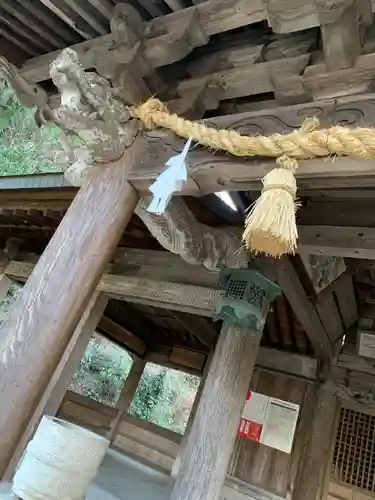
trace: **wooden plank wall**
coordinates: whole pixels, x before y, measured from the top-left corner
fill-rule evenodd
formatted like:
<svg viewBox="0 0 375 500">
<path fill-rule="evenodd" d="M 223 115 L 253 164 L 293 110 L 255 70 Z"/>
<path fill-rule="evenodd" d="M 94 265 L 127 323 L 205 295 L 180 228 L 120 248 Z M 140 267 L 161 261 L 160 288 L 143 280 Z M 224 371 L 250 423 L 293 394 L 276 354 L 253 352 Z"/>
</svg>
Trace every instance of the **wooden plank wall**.
<svg viewBox="0 0 375 500">
<path fill-rule="evenodd" d="M 299 459 L 303 450 L 305 434 L 303 431 L 305 427 L 303 420 L 305 415 L 301 418 L 302 412 L 302 406 L 307 396 L 310 383 L 300 379 L 275 374 L 261 370 L 257 370 L 252 381 L 252 390 L 301 405 L 299 419 L 294 446 L 290 455 L 254 442 L 241 438 L 237 438 L 229 474 L 247 483 L 285 498 L 292 492 L 297 471 Z"/>
</svg>

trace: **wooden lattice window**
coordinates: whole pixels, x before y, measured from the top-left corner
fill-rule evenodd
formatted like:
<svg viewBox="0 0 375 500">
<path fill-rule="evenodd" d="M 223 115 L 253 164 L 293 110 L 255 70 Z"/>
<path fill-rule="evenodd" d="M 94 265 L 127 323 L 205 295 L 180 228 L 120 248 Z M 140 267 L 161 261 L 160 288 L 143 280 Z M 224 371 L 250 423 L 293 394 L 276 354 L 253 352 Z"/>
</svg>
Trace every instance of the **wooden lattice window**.
<svg viewBox="0 0 375 500">
<path fill-rule="evenodd" d="M 375 416 L 345 408 L 341 408 L 333 457 L 333 478 L 337 481 L 345 483 L 368 491 L 375 492 Z"/>
</svg>

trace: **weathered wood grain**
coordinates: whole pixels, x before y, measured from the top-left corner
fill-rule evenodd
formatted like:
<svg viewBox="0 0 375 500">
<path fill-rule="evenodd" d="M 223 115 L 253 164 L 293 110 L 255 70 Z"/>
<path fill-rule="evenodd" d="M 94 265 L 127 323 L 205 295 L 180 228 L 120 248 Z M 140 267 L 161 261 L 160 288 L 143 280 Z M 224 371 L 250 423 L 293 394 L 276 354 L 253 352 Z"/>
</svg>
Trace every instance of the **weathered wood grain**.
<svg viewBox="0 0 375 500">
<path fill-rule="evenodd" d="M 194 265 L 186 263 L 180 256 L 167 251 L 159 251 L 125 248 L 119 248 L 115 251 L 110 270 L 110 274 L 115 274 L 149 279 L 166 281 L 185 284 L 215 287 L 218 282 L 219 273 L 208 269 L 201 265 Z"/>
<path fill-rule="evenodd" d="M 196 368 L 192 368 L 192 363 L 187 360 L 187 363 L 191 366 L 187 366 L 185 357 L 182 352 L 186 349 L 180 348 L 180 354 L 178 358 L 178 365 L 170 360 L 170 355 L 171 357 L 173 347 L 161 346 L 153 346 L 151 350 L 145 355 L 144 359 L 148 362 L 176 370 L 177 370 L 197 376 L 202 376 L 202 369 L 204 362 L 204 358 L 203 360 L 204 353 L 201 353 L 201 358 L 197 358 L 198 362 L 195 364 Z"/>
<path fill-rule="evenodd" d="M 144 278 L 111 275 L 106 273 L 102 278 L 99 285 L 99 290 L 106 293 L 111 296 L 133 302 L 138 303 L 151 304 L 156 307 L 169 308 L 204 316 L 212 317 L 214 313 L 214 300 L 223 295 L 225 291 L 219 290 L 214 288 L 152 280 Z M 23 263 L 19 263 L 12 261 L 6 269 L 6 275 L 12 277 L 25 280 L 30 276 L 34 268 L 34 264 Z"/>
<path fill-rule="evenodd" d="M 318 116 L 322 126 L 343 122 L 352 126 L 371 126 L 375 120 L 375 94 L 368 94 L 348 98 L 328 99 L 313 103 L 288 106 L 219 117 L 207 121 L 218 127 L 230 128 L 245 134 L 259 134 L 284 133 L 289 132 L 300 126 L 306 116 Z M 269 159 L 245 160 L 196 148 L 188 154 L 189 180 L 183 187 L 182 194 L 198 196 L 223 190 L 246 191 L 259 191 L 261 187 L 261 180 L 275 165 L 275 160 Z M 316 195 L 323 190 L 343 188 L 368 188 L 374 184 L 375 174 L 375 161 L 362 161 L 355 158 L 326 158 L 301 161 L 296 174 L 299 190 L 305 194 Z M 33 196 L 30 200 L 35 206 L 44 207 L 56 206 L 66 208 L 77 190 L 67 188 L 44 192 L 42 188 L 64 186 L 62 175 L 57 178 L 56 174 L 22 178 L 0 179 L 0 188 L 13 188 L 7 192 L 0 191 L 0 202 L 10 207 L 28 207 L 28 196 L 34 193 L 33 189 L 42 189 L 39 194 L 47 197 L 38 201 Z M 171 134 L 161 131 L 156 131 L 147 134 L 148 145 L 147 159 L 136 169 L 129 173 L 129 182 L 142 194 L 149 194 L 149 187 L 164 169 L 165 162 L 173 155 L 181 151 L 183 142 Z M 22 191 L 21 186 L 27 187 L 30 191 Z"/>
<path fill-rule="evenodd" d="M 48 415 L 55 416 L 64 398 L 73 375 L 80 362 L 86 348 L 105 309 L 109 299 L 103 294 L 95 292 L 78 325 L 42 397 L 20 440 L 4 474 L 2 479 L 5 481 L 10 481 L 15 471 L 17 465 L 28 442 L 31 438 L 37 427 L 43 415 Z"/>
<path fill-rule="evenodd" d="M 149 38 L 145 41 L 144 54 L 151 68 L 170 64 L 186 56 L 198 43 L 194 44 L 192 33 L 199 27 L 205 38 L 213 34 L 233 29 L 264 20 L 263 4 L 261 0 L 245 0 L 225 1 L 218 4 L 215 0 L 209 0 L 199 5 L 187 8 L 153 20 L 146 24 L 145 30 Z M 128 61 L 129 51 L 113 48 L 113 35 L 110 34 L 72 46 L 79 56 L 84 69 L 93 68 L 105 61 Z M 58 51 L 28 60 L 21 70 L 22 75 L 28 82 L 35 82 L 49 79 L 49 63 L 56 58 Z M 208 41 L 201 38 L 201 45 Z"/>
<path fill-rule="evenodd" d="M 268 371 L 277 373 L 315 381 L 318 375 L 319 361 L 315 358 L 307 356 L 269 348 L 261 346 L 259 349 L 256 361 L 256 366 L 264 371 Z M 202 370 L 203 366 L 202 359 L 195 365 L 195 369 L 188 367 L 184 356 L 180 356 L 178 360 L 178 365 L 171 363 L 170 357 L 172 349 L 165 346 L 153 346 L 152 350 L 145 355 L 145 360 L 171 368 L 178 369 L 184 371 L 188 371 L 196 375 L 202 375 Z M 207 360 L 204 365 L 204 371 L 208 362 Z M 183 349 L 179 348 L 182 354 Z"/>
<path fill-rule="evenodd" d="M 375 99 L 373 93 L 366 96 L 323 100 L 318 102 L 237 114 L 214 118 L 206 121 L 216 127 L 233 129 L 243 134 L 258 134 L 285 133 L 300 127 L 305 117 L 314 115 L 318 117 L 322 126 L 343 122 L 352 126 L 371 126 L 375 119 Z M 246 160 L 217 152 L 215 154 L 197 148 L 190 152 L 187 160 L 190 175 L 189 180 L 183 187 L 183 193 L 198 196 L 222 190 L 261 190 L 261 180 L 275 165 L 274 159 L 252 159 Z M 305 191 L 331 188 L 358 187 L 370 187 L 375 177 L 375 161 L 364 161 L 354 158 L 324 158 L 300 161 L 296 175 L 299 189 Z M 159 153 L 158 162 L 152 161 L 152 154 L 149 162 L 129 174 L 129 180 L 140 193 L 146 193 L 150 185 L 164 169 L 164 165 L 170 156 L 181 150 L 182 142 L 164 131 L 158 130 L 147 134 L 150 151 L 157 147 Z M 161 144 L 164 149 L 163 153 L 159 152 Z"/>
<path fill-rule="evenodd" d="M 346 368 L 339 366 L 333 368 L 333 377 L 335 382 L 337 386 L 349 389 L 355 392 L 356 390 L 375 391 L 375 377 L 373 372 L 370 368 L 367 372 L 362 371 L 352 370 L 353 366 Z M 365 365 L 362 361 L 360 366 L 365 367 Z M 350 400 L 350 395 L 348 392 L 348 396 Z M 369 365 L 371 366 L 371 362 Z"/>
<path fill-rule="evenodd" d="M 203 353 L 186 349 L 181 348 L 177 346 L 173 346 L 169 358 L 170 362 L 174 364 L 179 365 L 185 366 L 196 370 L 201 372 L 206 361 L 206 357 Z"/>
<path fill-rule="evenodd" d="M 315 354 L 318 358 L 323 359 L 329 358 L 332 352 L 332 347 L 328 336 L 321 322 L 317 312 L 314 306 L 308 298 L 300 280 L 292 264 L 288 258 L 282 258 L 277 265 L 277 280 L 298 319 L 310 340 Z"/>
<path fill-rule="evenodd" d="M 374 71 L 375 53 L 360 55 L 352 67 L 340 69 L 332 72 L 327 71 L 325 64 L 318 64 L 307 67 L 304 73 L 300 78 L 306 91 L 310 92 L 314 100 L 351 95 L 361 93 L 365 93 L 371 91 L 374 77 Z"/>
<path fill-rule="evenodd" d="M 278 78 L 297 76 L 301 74 L 309 62 L 310 54 L 303 54 L 292 58 L 282 59 L 251 64 L 238 65 L 232 69 L 227 69 L 211 72 L 209 76 L 211 87 L 216 87 L 217 97 L 221 100 L 231 99 L 246 96 L 254 95 L 267 92 L 273 92 L 278 88 L 277 84 Z M 199 87 L 205 77 L 199 77 L 183 81 L 179 85 L 177 89 L 181 95 L 189 89 Z M 210 106 L 205 109 L 209 110 Z M 217 105 L 217 101 L 213 101 Z"/>
<path fill-rule="evenodd" d="M 110 429 L 105 437 L 112 443 L 116 437 L 118 431 L 122 420 L 130 408 L 137 389 L 138 385 L 143 374 L 146 363 L 144 360 L 134 356 L 132 365 L 128 374 L 124 382 L 124 385 L 122 389 L 116 405 L 117 415 L 111 424 Z"/>
<path fill-rule="evenodd" d="M 18 301 L 14 304 L 0 330 L 2 363 L 0 367 L 0 398 L 2 402 L 0 420 L 0 433 L 2 440 L 0 455 L 0 473 L 3 473 L 27 424 L 30 420 L 92 296 L 100 279 L 102 273 L 137 203 L 137 195 L 126 179 L 126 167 L 141 160 L 143 142 L 136 141 L 119 161 L 99 170 L 78 193 L 67 213 L 28 280 Z"/>
<path fill-rule="evenodd" d="M 332 71 L 353 66 L 361 52 L 360 28 L 359 21 L 359 14 L 357 10 L 357 1 L 353 0 L 349 6 L 347 2 L 338 3 L 333 5 L 321 0 L 317 3 L 319 20 L 321 24 L 321 33 L 326 67 L 328 71 Z"/>
<path fill-rule="evenodd" d="M 256 366 L 265 369 L 272 370 L 307 379 L 316 380 L 318 369 L 318 360 L 314 358 L 306 356 L 302 356 L 297 354 L 264 347 L 260 347 L 256 361 Z"/>
<path fill-rule="evenodd" d="M 339 307 L 344 326 L 347 331 L 352 326 L 358 319 L 359 315 L 358 310 L 353 283 L 353 278 L 350 272 L 346 272 L 341 275 L 334 283 L 334 291 Z"/>
<path fill-rule="evenodd" d="M 312 395 L 314 411 L 308 431 L 305 448 L 295 486 L 292 496 L 292 500 L 315 500 L 321 498 L 321 495 L 325 488 L 326 474 L 326 470 L 330 456 L 329 452 L 332 440 L 334 436 L 332 431 L 336 415 L 337 407 L 337 402 L 334 396 L 333 387 L 331 383 L 326 383 L 316 387 L 317 388 Z"/>
<path fill-rule="evenodd" d="M 338 341 L 344 330 L 339 311 L 337 307 L 335 299 L 332 290 L 327 291 L 323 290 L 324 291 L 320 292 L 316 298 L 315 306 L 321 321 L 330 339 L 331 343 Z"/>
<path fill-rule="evenodd" d="M 151 280 L 135 278 L 125 278 L 117 276 L 105 275 L 99 285 L 100 290 L 115 298 L 121 298 L 131 302 L 154 305 L 156 307 L 175 309 L 181 311 L 204 316 L 212 317 L 214 313 L 214 301 L 219 297 L 223 295 L 223 291 L 210 288 Z"/>
<path fill-rule="evenodd" d="M 203 497 L 207 500 L 215 500 L 219 499 L 225 479 L 246 393 L 250 383 L 260 341 L 261 331 L 251 331 L 236 327 L 232 327 L 224 323 L 212 361 L 195 419 L 190 434 L 171 496 L 171 500 L 199 500 Z"/>
<path fill-rule="evenodd" d="M 135 335 L 127 329 L 115 322 L 106 316 L 103 316 L 100 321 L 98 325 L 99 330 L 103 331 L 107 335 L 112 339 L 119 342 L 127 347 L 130 351 L 142 356 L 146 353 L 147 347 L 144 341 Z"/>
<path fill-rule="evenodd" d="M 350 354 L 348 353 L 339 353 L 337 360 L 337 366 L 345 369 L 349 371 L 363 372 L 369 375 L 375 376 L 375 360 L 358 355 L 354 352 Z"/>
<path fill-rule="evenodd" d="M 305 225 L 298 227 L 299 237 L 298 246 L 300 251 L 316 254 L 366 259 L 375 259 L 375 228 L 367 227 L 331 226 L 311 226 Z"/>
</svg>

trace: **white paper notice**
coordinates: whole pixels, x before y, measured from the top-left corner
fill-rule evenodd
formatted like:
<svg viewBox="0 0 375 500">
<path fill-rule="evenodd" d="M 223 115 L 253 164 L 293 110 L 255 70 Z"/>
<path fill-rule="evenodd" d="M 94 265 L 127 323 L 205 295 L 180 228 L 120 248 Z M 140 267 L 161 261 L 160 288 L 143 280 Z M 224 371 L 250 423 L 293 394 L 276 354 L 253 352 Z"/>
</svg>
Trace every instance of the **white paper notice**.
<svg viewBox="0 0 375 500">
<path fill-rule="evenodd" d="M 250 421 L 256 422 L 263 425 L 265 419 L 269 398 L 269 397 L 259 393 L 251 392 L 248 396 L 248 398 L 246 402 L 242 413 L 242 417 Z"/>
<path fill-rule="evenodd" d="M 370 358 L 375 358 L 375 335 L 369 333 L 359 332 L 360 337 L 359 348 L 359 355 L 362 356 Z"/>
<path fill-rule="evenodd" d="M 294 436 L 298 418 L 299 410 L 299 405 L 273 398 L 269 398 L 266 416 L 263 426 L 260 439 L 260 443 L 277 449 L 290 454 L 292 448 Z"/>
</svg>

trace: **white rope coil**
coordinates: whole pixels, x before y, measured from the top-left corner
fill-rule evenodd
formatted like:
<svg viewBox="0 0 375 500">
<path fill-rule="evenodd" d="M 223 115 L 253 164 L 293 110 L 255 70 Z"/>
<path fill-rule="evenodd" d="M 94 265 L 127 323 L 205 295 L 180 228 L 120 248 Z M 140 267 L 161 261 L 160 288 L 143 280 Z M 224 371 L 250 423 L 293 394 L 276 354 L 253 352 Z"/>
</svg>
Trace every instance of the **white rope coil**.
<svg viewBox="0 0 375 500">
<path fill-rule="evenodd" d="M 44 416 L 32 440 L 27 447 L 25 454 L 15 475 L 13 483 L 13 493 L 24 500 L 82 500 L 91 484 L 103 459 L 109 444 L 108 440 L 94 433 L 65 421 L 52 417 Z"/>
</svg>

